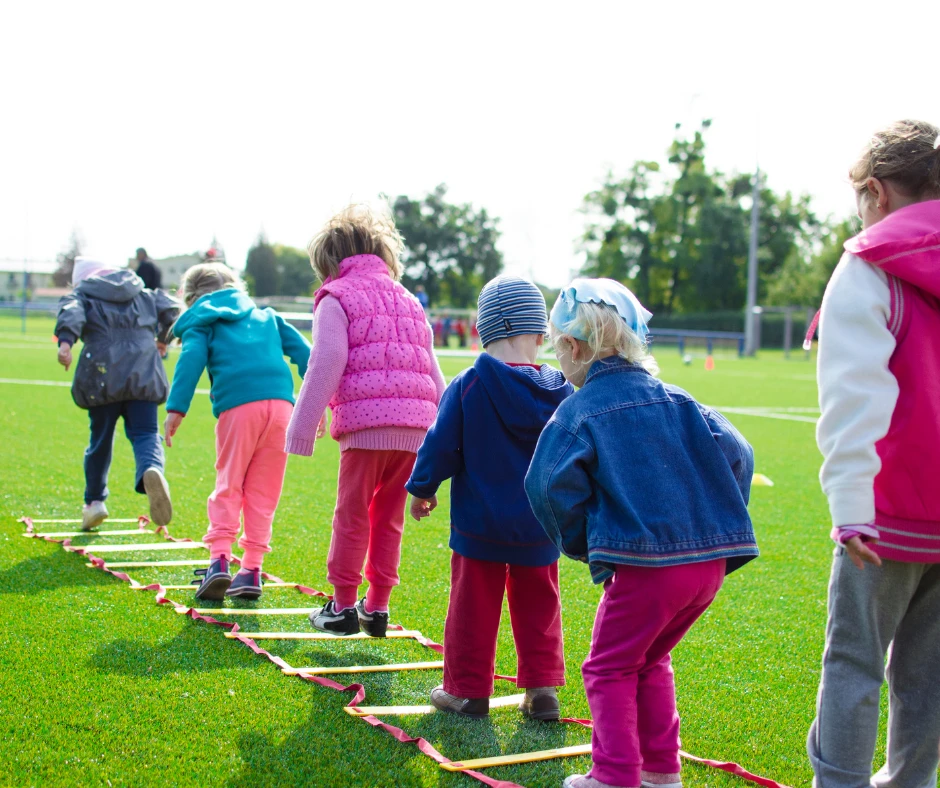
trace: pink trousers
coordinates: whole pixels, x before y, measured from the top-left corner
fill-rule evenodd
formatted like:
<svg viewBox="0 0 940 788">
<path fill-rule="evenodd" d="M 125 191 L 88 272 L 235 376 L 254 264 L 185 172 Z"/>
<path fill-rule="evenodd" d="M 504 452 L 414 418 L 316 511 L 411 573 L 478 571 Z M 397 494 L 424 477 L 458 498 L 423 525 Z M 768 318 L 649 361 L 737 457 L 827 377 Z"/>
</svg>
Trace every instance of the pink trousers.
<svg viewBox="0 0 940 788">
<path fill-rule="evenodd" d="M 640 787 L 640 770 L 670 774 L 679 772 L 679 725 L 670 652 L 708 607 L 721 587 L 725 573 L 725 559 L 706 562 L 667 567 L 620 566 L 605 586 L 595 620 L 589 657 L 581 669 L 593 721 L 591 777 L 612 786 Z"/>
<path fill-rule="evenodd" d="M 272 524 L 281 493 L 287 460 L 285 449 L 286 430 L 292 414 L 292 403 L 282 400 L 263 400 L 244 404 L 222 412 L 216 426 L 216 486 L 208 501 L 209 530 L 203 541 L 209 545 L 211 558 L 232 558 L 232 548 L 241 527 L 242 513 L 244 517 L 244 533 L 238 544 L 243 549 L 242 567 L 250 569 L 261 569 L 264 554 L 270 551 Z"/>
<path fill-rule="evenodd" d="M 349 449 L 341 453 L 336 507 L 334 512 L 332 538 L 327 561 L 327 579 L 334 587 L 334 600 L 338 609 L 354 606 L 357 600 L 358 590 L 363 578 L 362 571 L 365 562 L 365 577 L 370 584 L 366 597 L 367 611 L 387 610 L 392 588 L 399 583 L 399 569 L 407 493 L 405 486 L 413 468 L 416 455 L 412 451 Z"/>
</svg>

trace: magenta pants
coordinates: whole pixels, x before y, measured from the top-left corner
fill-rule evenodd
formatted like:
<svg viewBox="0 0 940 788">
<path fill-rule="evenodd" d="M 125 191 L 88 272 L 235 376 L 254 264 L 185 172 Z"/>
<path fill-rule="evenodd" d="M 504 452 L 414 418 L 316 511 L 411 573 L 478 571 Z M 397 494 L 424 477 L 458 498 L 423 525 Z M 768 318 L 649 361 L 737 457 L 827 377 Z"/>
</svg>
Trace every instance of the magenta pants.
<svg viewBox="0 0 940 788">
<path fill-rule="evenodd" d="M 365 562 L 365 576 L 370 585 L 366 597 L 368 611 L 387 610 L 392 588 L 399 583 L 398 569 L 400 562 L 407 492 L 405 486 L 413 468 L 416 456 L 413 451 L 349 449 L 341 453 L 336 504 L 331 542 L 327 562 L 327 579 L 334 587 L 334 600 L 339 609 L 354 606 L 363 579 L 362 570 Z"/>
<path fill-rule="evenodd" d="M 594 726 L 592 736 L 592 777 L 611 786 L 640 786 L 640 770 L 669 774 L 679 773 L 680 725 L 670 653 L 694 623 L 710 605 L 721 586 L 725 575 L 725 559 L 667 567 L 618 566 L 614 577 L 606 582 L 595 620 L 589 657 L 581 668 Z"/>
<path fill-rule="evenodd" d="M 281 493 L 287 460 L 285 449 L 286 430 L 292 414 L 292 403 L 282 400 L 263 400 L 244 404 L 222 412 L 216 426 L 216 486 L 208 501 L 209 529 L 203 541 L 209 546 L 211 558 L 232 558 L 232 547 L 241 528 L 242 514 L 244 518 L 244 533 L 238 544 L 244 552 L 241 564 L 244 568 L 261 569 L 264 554 L 270 551 L 272 524 Z"/>
</svg>

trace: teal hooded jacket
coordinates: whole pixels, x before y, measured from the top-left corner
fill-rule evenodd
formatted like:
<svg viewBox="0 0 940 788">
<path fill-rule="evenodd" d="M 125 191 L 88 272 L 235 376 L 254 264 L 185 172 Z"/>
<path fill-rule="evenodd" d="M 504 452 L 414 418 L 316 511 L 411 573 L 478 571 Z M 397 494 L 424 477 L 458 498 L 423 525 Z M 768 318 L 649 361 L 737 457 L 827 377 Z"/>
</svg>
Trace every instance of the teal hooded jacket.
<svg viewBox="0 0 940 788">
<path fill-rule="evenodd" d="M 199 380 L 205 368 L 209 373 L 213 414 L 217 417 L 223 412 L 247 403 L 271 399 L 285 400 L 294 403 L 294 383 L 292 373 L 283 356 L 288 356 L 302 378 L 306 372 L 311 346 L 300 333 L 269 308 L 259 309 L 246 294 L 232 287 L 204 295 L 182 314 L 173 327 L 173 334 L 182 340 L 182 351 L 177 363 L 167 404 L 167 411 L 185 414 L 189 408 Z"/>
</svg>

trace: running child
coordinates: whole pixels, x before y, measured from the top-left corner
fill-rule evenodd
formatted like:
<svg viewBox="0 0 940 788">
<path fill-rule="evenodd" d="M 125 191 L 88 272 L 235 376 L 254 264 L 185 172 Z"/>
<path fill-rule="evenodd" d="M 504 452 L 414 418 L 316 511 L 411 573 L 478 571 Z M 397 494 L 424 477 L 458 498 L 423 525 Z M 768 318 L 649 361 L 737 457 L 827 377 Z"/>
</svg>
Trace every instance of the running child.
<svg viewBox="0 0 940 788">
<path fill-rule="evenodd" d="M 400 284 L 402 240 L 390 217 L 355 204 L 332 218 L 308 245 L 313 269 L 323 282 L 316 294 L 313 325 L 314 343 L 310 364 L 288 432 L 287 452 L 311 456 L 315 439 L 325 434 L 325 407 L 332 409 L 331 436 L 339 442 L 341 455 L 331 543 L 327 563 L 327 579 L 334 587 L 333 598 L 309 616 L 313 628 L 346 636 L 364 630 L 373 637 L 385 637 L 391 591 L 397 583 L 407 494 L 404 486 L 413 468 L 415 455 L 437 413 L 437 406 L 445 384 L 433 351 L 431 330 L 420 302 Z M 357 601 L 364 563 L 369 587 L 365 597 Z"/>
<path fill-rule="evenodd" d="M 940 463 L 940 127 L 907 119 L 892 124 L 872 137 L 850 171 L 863 231 L 845 243 L 845 252 L 827 287 L 822 306 L 818 367 L 820 410 L 816 436 L 822 454 L 821 485 L 828 498 L 835 552 L 829 589 L 827 630 L 816 716 L 807 741 L 817 788 L 910 788 L 936 785 L 940 736 L 940 687 L 935 676 L 940 644 L 940 493 L 935 476 Z M 871 773 L 878 729 L 880 689 L 887 673 L 889 706 L 886 764 L 874 777 Z"/>
<path fill-rule="evenodd" d="M 581 669 L 593 720 L 592 747 L 593 766 L 589 776 L 571 775 L 564 784 L 573 788 L 680 786 L 679 725 L 670 652 L 713 601 L 726 575 L 759 554 L 746 506 L 753 472 L 753 455 L 750 446 L 722 415 L 699 404 L 685 391 L 655 379 L 656 365 L 646 348 L 648 313 L 625 286 L 608 279 L 577 279 L 562 291 L 550 315 L 550 334 L 563 374 L 580 390 L 561 404 L 541 436 L 524 484 L 536 516 L 561 553 L 588 564 L 595 583 L 605 584 L 595 621 L 589 656 Z"/>
<path fill-rule="evenodd" d="M 262 595 L 261 569 L 264 555 L 270 551 L 272 524 L 280 497 L 287 462 L 284 441 L 293 406 L 294 378 L 284 356 L 288 356 L 302 378 L 305 374 L 311 346 L 302 335 L 271 309 L 259 309 L 243 291 L 241 283 L 231 269 L 221 263 L 202 263 L 185 271 L 179 293 L 187 308 L 172 328 L 182 344 L 167 405 L 165 432 L 168 447 L 188 411 L 200 377 L 208 368 L 213 415 L 218 419 L 216 427 L 216 483 L 207 505 L 209 528 L 203 540 L 210 548 L 210 566 L 196 571 L 199 599 L 220 600 L 227 596 L 254 600 Z M 238 543 L 243 552 L 238 573 L 233 578 L 229 570 L 233 559 L 232 548 L 244 519 L 244 532 Z"/>
<path fill-rule="evenodd" d="M 411 514 L 418 521 L 437 506 L 436 490 L 451 477 L 451 586 L 444 641 L 444 683 L 431 691 L 431 703 L 440 710 L 475 718 L 486 717 L 493 688 L 497 637 L 504 596 L 506 592 L 518 660 L 517 685 L 527 691 L 519 711 L 531 718 L 557 721 L 560 709 L 555 687 L 564 684 L 564 654 L 558 576 L 558 551 L 534 517 L 522 486 L 541 431 L 560 403 L 575 391 L 560 372 L 536 361 L 548 327 L 544 296 L 534 284 L 518 277 L 500 276 L 486 284 L 478 299 L 478 319 L 485 352 L 446 388 L 436 420 L 422 445 L 407 489 L 412 495 Z"/>
<path fill-rule="evenodd" d="M 173 507 L 164 473 L 164 453 L 159 434 L 157 409 L 166 400 L 168 383 L 160 356 L 165 350 L 167 333 L 179 311 L 179 303 L 162 292 L 149 290 L 135 273 L 80 256 L 75 259 L 72 277 L 73 292 L 60 300 L 55 333 L 58 343 L 58 361 L 68 370 L 72 362 L 72 347 L 79 338 L 83 343 L 72 385 L 72 397 L 77 406 L 88 410 L 91 436 L 84 460 L 85 485 L 82 530 L 91 531 L 109 517 L 106 505 L 114 432 L 119 419 L 123 419 L 125 434 L 132 445 L 136 464 L 135 490 L 148 496 L 150 519 L 159 526 L 170 523 Z"/>
</svg>

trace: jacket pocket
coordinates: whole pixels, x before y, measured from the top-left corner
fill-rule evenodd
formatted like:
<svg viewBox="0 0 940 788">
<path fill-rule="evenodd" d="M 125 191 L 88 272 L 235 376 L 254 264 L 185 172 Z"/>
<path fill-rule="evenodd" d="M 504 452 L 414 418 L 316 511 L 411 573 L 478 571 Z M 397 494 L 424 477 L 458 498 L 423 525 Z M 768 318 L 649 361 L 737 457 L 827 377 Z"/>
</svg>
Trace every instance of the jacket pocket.
<svg viewBox="0 0 940 788">
<path fill-rule="evenodd" d="M 89 408 L 107 404 L 107 378 L 110 365 L 106 359 L 99 361 L 86 345 L 82 350 L 73 381 L 72 389 L 73 399 L 79 407 Z"/>
</svg>

